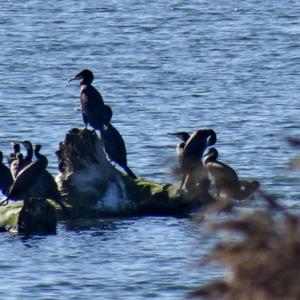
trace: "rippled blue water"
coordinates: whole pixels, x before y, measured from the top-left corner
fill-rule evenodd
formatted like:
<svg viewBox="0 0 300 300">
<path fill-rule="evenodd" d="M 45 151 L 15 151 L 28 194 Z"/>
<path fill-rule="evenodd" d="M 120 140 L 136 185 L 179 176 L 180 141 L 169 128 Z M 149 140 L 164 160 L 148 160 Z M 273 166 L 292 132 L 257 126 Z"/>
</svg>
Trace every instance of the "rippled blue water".
<svg viewBox="0 0 300 300">
<path fill-rule="evenodd" d="M 61 0 L 52 2 L 37 0 L 12 1 L 2 0 L 0 14 L 0 113 L 1 117 L 0 146 L 5 153 L 9 152 L 9 141 L 20 138 L 42 143 L 49 159 L 51 172 L 56 173 L 56 158 L 54 153 L 69 128 L 82 126 L 81 114 L 77 109 L 79 105 L 79 87 L 74 83 L 69 85 L 66 80 L 84 68 L 90 68 L 96 74 L 94 83 L 114 112 L 113 123 L 123 135 L 127 145 L 129 164 L 138 175 L 164 182 L 172 181 L 167 172 L 175 162 L 175 141 L 166 132 L 184 130 L 190 131 L 204 127 L 213 127 L 217 133 L 220 159 L 234 167 L 242 177 L 258 178 L 266 190 L 277 195 L 291 207 L 299 207 L 299 174 L 285 172 L 286 164 L 299 152 L 285 143 L 284 136 L 299 134 L 300 85 L 298 81 L 300 64 L 300 4 L 296 1 L 169 1 L 83 1 Z M 206 281 L 220 274 L 214 269 L 196 269 L 195 263 L 211 245 L 212 241 L 200 242 L 201 230 L 191 220 L 167 218 L 142 218 L 106 221 L 95 227 L 68 227 L 60 223 L 57 235 L 24 239 L 6 234 L 0 235 L 1 299 L 86 299 L 92 297 L 99 299 L 180 299 L 198 283 Z"/>
</svg>

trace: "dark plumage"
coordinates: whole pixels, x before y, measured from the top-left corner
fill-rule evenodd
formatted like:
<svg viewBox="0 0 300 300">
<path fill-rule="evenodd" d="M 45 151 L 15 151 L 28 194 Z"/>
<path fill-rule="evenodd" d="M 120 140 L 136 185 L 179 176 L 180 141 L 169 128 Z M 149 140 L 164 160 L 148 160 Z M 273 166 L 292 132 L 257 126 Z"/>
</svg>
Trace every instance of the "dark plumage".
<svg viewBox="0 0 300 300">
<path fill-rule="evenodd" d="M 180 190 L 182 189 L 184 184 L 188 181 L 188 176 L 194 172 L 194 171 L 198 170 L 199 175 L 196 177 L 206 177 L 205 172 L 200 171 L 205 168 L 203 168 L 202 157 L 204 152 L 207 147 L 212 145 L 216 143 L 217 139 L 216 134 L 213 129 L 201 129 L 196 131 L 186 140 L 184 145 L 182 144 L 180 145 L 178 150 L 181 167 L 183 173 L 183 177 L 180 186 Z"/>
<path fill-rule="evenodd" d="M 77 80 L 81 80 L 80 85 L 80 99 L 82 115 L 84 124 L 85 124 L 86 129 L 88 124 L 95 129 L 100 130 L 104 122 L 104 116 L 105 112 L 104 103 L 103 99 L 101 95 L 91 84 L 94 78 L 93 73 L 89 70 L 85 69 L 79 73 L 73 78 L 68 81 Z"/>
<path fill-rule="evenodd" d="M 3 162 L 3 154 L 0 150 L 0 189 L 3 195 L 4 194 L 8 191 L 8 190 L 10 186 L 11 186 L 13 182 L 13 178 L 11 174 L 10 170 Z"/>
<path fill-rule="evenodd" d="M 241 200 L 246 198 L 250 196 L 259 186 L 259 181 L 240 181 L 238 176 L 236 172 L 229 166 L 217 160 L 218 156 L 218 151 L 214 148 L 210 148 L 208 152 L 203 159 L 205 167 L 212 178 L 213 178 L 217 192 L 217 195 L 224 195 L 227 197 L 232 198 L 237 200 Z"/>
<path fill-rule="evenodd" d="M 11 165 L 12 162 L 16 159 L 17 153 L 20 153 L 20 144 L 15 142 L 11 142 L 11 145 L 13 149 L 13 152 L 9 154 L 8 158 L 7 160 L 9 165 Z"/>
<path fill-rule="evenodd" d="M 39 178 L 32 191 L 32 194 L 37 197 L 48 199 L 50 199 L 56 202 L 62 209 L 65 213 L 68 213 L 66 208 L 61 198 L 61 196 L 54 178 L 53 177 L 46 169 L 41 175 Z"/>
<path fill-rule="evenodd" d="M 36 145 L 35 150 L 35 155 L 37 159 L 28 165 L 20 171 L 10 188 L 6 194 L 6 198 L 1 202 L 1 206 L 9 201 L 7 200 L 15 200 L 19 199 L 23 197 L 27 198 L 29 192 L 39 179 L 45 170 L 48 164 L 47 158 L 39 153 L 40 149 L 41 149 L 41 145 Z"/>
<path fill-rule="evenodd" d="M 24 196 L 25 198 L 29 196 L 33 196 L 42 198 L 47 199 L 51 199 L 58 203 L 65 212 L 68 212 L 62 200 L 58 189 L 55 181 L 53 177 L 46 169 L 48 164 L 48 160 L 44 155 L 40 154 L 41 145 L 36 145 L 35 148 L 34 153 L 37 159 L 23 168 L 19 173 L 15 179 L 13 184 L 6 195 L 6 199 L 2 203 L 6 203 L 8 199 L 16 200 Z"/>
<path fill-rule="evenodd" d="M 23 154 L 21 153 L 17 153 L 16 159 L 13 160 L 10 166 L 10 170 L 11 174 L 13 177 L 15 179 L 20 171 L 23 169 L 24 165 L 24 161 Z"/>
<path fill-rule="evenodd" d="M 179 138 L 182 142 L 178 144 L 177 143 L 176 150 L 177 155 L 179 162 L 181 168 L 182 166 L 183 152 L 185 145 L 185 144 L 190 137 L 190 134 L 186 132 L 176 132 L 174 133 L 168 133 L 169 135 L 173 135 Z"/>
<path fill-rule="evenodd" d="M 23 163 L 23 167 L 27 166 L 28 165 L 32 162 L 33 154 L 33 147 L 31 142 L 29 141 L 20 141 L 20 142 L 25 148 L 27 152 L 26 156 L 24 158 Z"/>
<path fill-rule="evenodd" d="M 122 167 L 131 178 L 135 179 L 137 178 L 136 176 L 127 165 L 127 153 L 124 140 L 123 139 L 121 135 L 115 127 L 109 123 L 108 124 L 103 126 L 101 130 L 101 138 L 105 151 L 110 159 L 115 162 Z"/>
</svg>

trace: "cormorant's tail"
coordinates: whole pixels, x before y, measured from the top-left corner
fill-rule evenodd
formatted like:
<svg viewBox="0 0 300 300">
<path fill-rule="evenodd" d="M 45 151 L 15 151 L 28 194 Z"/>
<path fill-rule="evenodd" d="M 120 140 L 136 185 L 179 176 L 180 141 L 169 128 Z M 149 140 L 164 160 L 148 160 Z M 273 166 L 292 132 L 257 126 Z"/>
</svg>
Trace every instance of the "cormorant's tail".
<svg viewBox="0 0 300 300">
<path fill-rule="evenodd" d="M 137 177 L 131 170 L 128 166 L 125 166 L 123 167 L 126 172 L 131 178 L 136 179 L 137 179 Z"/>
</svg>

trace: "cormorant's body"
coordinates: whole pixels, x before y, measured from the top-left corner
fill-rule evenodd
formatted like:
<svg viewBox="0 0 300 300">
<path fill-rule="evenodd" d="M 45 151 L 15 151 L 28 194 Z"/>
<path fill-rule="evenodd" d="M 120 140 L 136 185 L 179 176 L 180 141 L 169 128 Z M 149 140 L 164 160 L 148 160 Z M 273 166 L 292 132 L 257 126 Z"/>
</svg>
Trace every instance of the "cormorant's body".
<svg viewBox="0 0 300 300">
<path fill-rule="evenodd" d="M 188 185 L 191 189 L 195 188 L 192 186 L 198 185 L 204 181 L 207 186 L 207 176 L 205 171 L 203 167 L 202 158 L 204 152 L 207 146 L 210 146 L 216 143 L 217 140 L 215 131 L 211 129 L 202 129 L 195 131 L 190 137 L 187 133 L 176 135 L 184 141 L 181 144 L 177 145 L 177 153 L 183 174 L 183 177 L 180 186 L 180 191 L 185 184 L 186 188 Z"/>
<path fill-rule="evenodd" d="M 127 165 L 127 153 L 124 140 L 123 139 L 121 135 L 115 127 L 109 123 L 108 124 L 103 126 L 101 130 L 101 138 L 105 151 L 108 155 L 109 159 L 115 162 L 123 168 L 129 176 L 134 179 L 138 178 L 136 176 Z"/>
<path fill-rule="evenodd" d="M 216 143 L 217 140 L 215 131 L 211 129 L 201 129 L 194 132 L 189 138 L 186 142 L 183 150 L 182 157 L 182 166 L 183 170 L 187 172 L 194 169 L 198 167 L 199 164 L 202 164 L 202 157 L 205 150 L 207 146 L 210 146 Z"/>
<path fill-rule="evenodd" d="M 67 213 L 67 210 L 61 198 L 61 196 L 54 178 L 53 177 L 46 169 L 41 175 L 39 178 L 32 191 L 32 194 L 37 197 L 48 199 L 50 199 L 56 202 L 61 207 L 63 211 Z"/>
<path fill-rule="evenodd" d="M 102 97 L 100 93 L 91 84 L 94 77 L 92 72 L 88 70 L 83 70 L 73 78 L 70 80 L 81 80 L 80 85 L 80 98 L 81 108 L 83 120 L 86 128 L 88 124 L 95 129 L 100 130 L 104 122 L 104 102 Z"/>
<path fill-rule="evenodd" d="M 227 197 L 232 198 L 237 200 L 241 200 L 246 198 L 250 196 L 259 186 L 259 181 L 240 181 L 238 176 L 236 172 L 229 166 L 217 160 L 218 156 L 218 151 L 214 148 L 210 148 L 208 152 L 203 159 L 205 167 L 210 175 L 213 179 L 217 191 L 217 195 L 224 195 Z"/>
<path fill-rule="evenodd" d="M 10 170 L 3 162 L 3 154 L 0 150 L 0 189 L 2 193 L 2 194 L 6 194 L 6 193 L 13 182 L 13 178 L 11 174 Z"/>
<path fill-rule="evenodd" d="M 29 192 L 33 187 L 39 179 L 40 177 L 46 169 L 48 162 L 47 158 L 39 153 L 40 149 L 41 149 L 41 145 L 36 145 L 35 150 L 35 155 L 37 159 L 28 165 L 20 171 L 10 188 L 6 194 L 6 198 L 1 204 L 6 203 L 9 199 L 14 200 L 20 199 L 22 197 L 26 198 Z"/>
</svg>

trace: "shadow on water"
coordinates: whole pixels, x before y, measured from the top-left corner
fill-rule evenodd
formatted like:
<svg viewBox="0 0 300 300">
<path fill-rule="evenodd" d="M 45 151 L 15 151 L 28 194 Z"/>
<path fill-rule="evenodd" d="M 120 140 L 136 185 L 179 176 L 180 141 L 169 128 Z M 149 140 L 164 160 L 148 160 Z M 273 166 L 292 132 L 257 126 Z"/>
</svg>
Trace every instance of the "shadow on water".
<svg viewBox="0 0 300 300">
<path fill-rule="evenodd" d="M 70 231 L 79 232 L 86 231 L 90 231 L 94 232 L 95 235 L 102 235 L 106 232 L 109 231 L 113 231 L 117 230 L 121 228 L 127 228 L 131 226 L 138 219 L 135 217 L 131 218 L 104 218 L 98 219 L 100 218 L 88 219 L 77 219 L 69 220 L 62 222 L 62 224 L 65 230 Z"/>
</svg>

